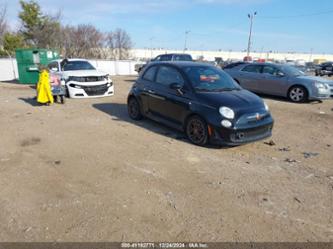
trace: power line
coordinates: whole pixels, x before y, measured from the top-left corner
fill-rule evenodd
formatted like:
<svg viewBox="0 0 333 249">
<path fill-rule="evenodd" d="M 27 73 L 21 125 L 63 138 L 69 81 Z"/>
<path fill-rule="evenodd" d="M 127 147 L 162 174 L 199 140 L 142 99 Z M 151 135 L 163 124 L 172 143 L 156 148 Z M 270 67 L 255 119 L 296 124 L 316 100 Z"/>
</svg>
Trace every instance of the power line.
<svg viewBox="0 0 333 249">
<path fill-rule="evenodd" d="M 326 11 L 316 12 L 304 14 L 293 15 L 279 16 L 262 16 L 259 18 L 271 19 L 275 19 L 292 18 L 306 17 L 315 16 L 324 15 L 328 14 L 333 13 L 333 10 L 328 10 Z"/>
</svg>

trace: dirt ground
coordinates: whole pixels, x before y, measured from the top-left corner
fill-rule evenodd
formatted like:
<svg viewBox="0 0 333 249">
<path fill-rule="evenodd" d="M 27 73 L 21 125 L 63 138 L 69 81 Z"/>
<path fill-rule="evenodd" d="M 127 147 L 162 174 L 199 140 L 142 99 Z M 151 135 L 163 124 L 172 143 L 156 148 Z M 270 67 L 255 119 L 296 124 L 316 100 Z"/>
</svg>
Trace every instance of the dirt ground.
<svg viewBox="0 0 333 249">
<path fill-rule="evenodd" d="M 69 99 L 65 105 L 37 106 L 33 98 L 35 93 L 32 87 L 0 82 L 0 241 L 203 241 L 207 242 L 228 241 L 333 241 L 333 100 L 303 104 L 294 104 L 281 99 L 264 97 L 270 107 L 275 120 L 274 134 L 271 139 L 233 148 L 202 147 L 191 145 L 182 134 L 149 120 L 134 122 L 127 116 L 126 97 L 135 77 L 115 77 L 115 97 L 78 100 Z"/>
</svg>

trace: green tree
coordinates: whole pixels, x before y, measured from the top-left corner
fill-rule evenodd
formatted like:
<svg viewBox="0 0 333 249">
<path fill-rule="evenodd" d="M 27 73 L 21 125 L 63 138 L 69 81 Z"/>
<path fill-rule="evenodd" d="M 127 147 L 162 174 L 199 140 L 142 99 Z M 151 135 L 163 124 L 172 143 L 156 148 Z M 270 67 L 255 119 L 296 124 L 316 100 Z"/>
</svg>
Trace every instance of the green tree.
<svg viewBox="0 0 333 249">
<path fill-rule="evenodd" d="M 13 56 L 15 54 L 15 50 L 18 48 L 21 48 L 25 46 L 23 37 L 21 34 L 17 33 L 12 33 L 8 32 L 4 34 L 3 39 L 3 49 L 0 50 L 0 55 L 3 56 L 7 57 L 9 55 Z"/>
<path fill-rule="evenodd" d="M 22 25 L 20 32 L 23 36 L 26 43 L 31 46 L 46 48 L 59 48 L 61 44 L 59 40 L 61 35 L 61 26 L 59 21 L 61 14 L 60 12 L 53 16 L 43 14 L 39 5 L 36 1 L 32 0 L 27 2 L 23 0 L 20 0 L 20 3 L 22 10 L 19 14 L 19 18 L 21 19 Z"/>
</svg>

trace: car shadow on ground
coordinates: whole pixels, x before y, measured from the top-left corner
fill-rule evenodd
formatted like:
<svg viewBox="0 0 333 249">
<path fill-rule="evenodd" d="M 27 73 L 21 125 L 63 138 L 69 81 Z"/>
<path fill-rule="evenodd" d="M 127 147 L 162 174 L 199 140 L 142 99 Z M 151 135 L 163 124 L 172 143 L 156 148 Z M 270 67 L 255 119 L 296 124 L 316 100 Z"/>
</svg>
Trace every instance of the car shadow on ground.
<svg viewBox="0 0 333 249">
<path fill-rule="evenodd" d="M 185 143 L 191 144 L 187 137 L 184 133 L 154 121 L 147 118 L 143 118 L 142 120 L 137 121 L 133 120 L 128 116 L 127 109 L 127 105 L 118 103 L 103 103 L 99 104 L 94 104 L 92 105 L 94 108 L 111 116 L 114 121 L 120 121 L 130 123 L 132 124 L 148 130 L 148 131 L 153 132 L 160 135 L 166 136 L 166 137 L 181 141 Z M 211 145 L 207 145 L 206 148 L 211 148 L 218 149 L 222 148 L 221 146 Z"/>
<path fill-rule="evenodd" d="M 264 99 L 268 99 L 276 101 L 288 103 L 293 104 L 319 104 L 323 102 L 320 100 L 314 100 L 308 101 L 304 103 L 294 103 L 288 99 L 289 98 L 279 96 L 263 94 L 255 93 L 255 94 Z"/>
</svg>

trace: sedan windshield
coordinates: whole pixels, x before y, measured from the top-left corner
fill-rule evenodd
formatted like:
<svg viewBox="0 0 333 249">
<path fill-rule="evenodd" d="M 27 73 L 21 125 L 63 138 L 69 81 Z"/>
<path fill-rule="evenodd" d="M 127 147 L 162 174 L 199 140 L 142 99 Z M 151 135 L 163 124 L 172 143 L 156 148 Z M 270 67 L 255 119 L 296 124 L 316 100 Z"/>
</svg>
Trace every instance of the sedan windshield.
<svg viewBox="0 0 333 249">
<path fill-rule="evenodd" d="M 295 77 L 304 75 L 304 72 L 303 72 L 295 67 L 286 65 L 285 65 L 281 67 L 281 70 L 288 76 L 293 76 Z"/>
<path fill-rule="evenodd" d="M 95 70 L 95 69 L 89 62 L 85 61 L 69 61 L 63 65 L 63 71 L 68 71 L 85 70 Z"/>
<path fill-rule="evenodd" d="M 231 77 L 221 70 L 217 68 L 210 66 L 191 66 L 189 67 L 185 67 L 184 70 L 191 82 L 191 83 L 195 90 L 200 91 L 207 91 L 212 92 L 225 91 L 240 90 L 241 88 L 235 83 Z"/>
</svg>

